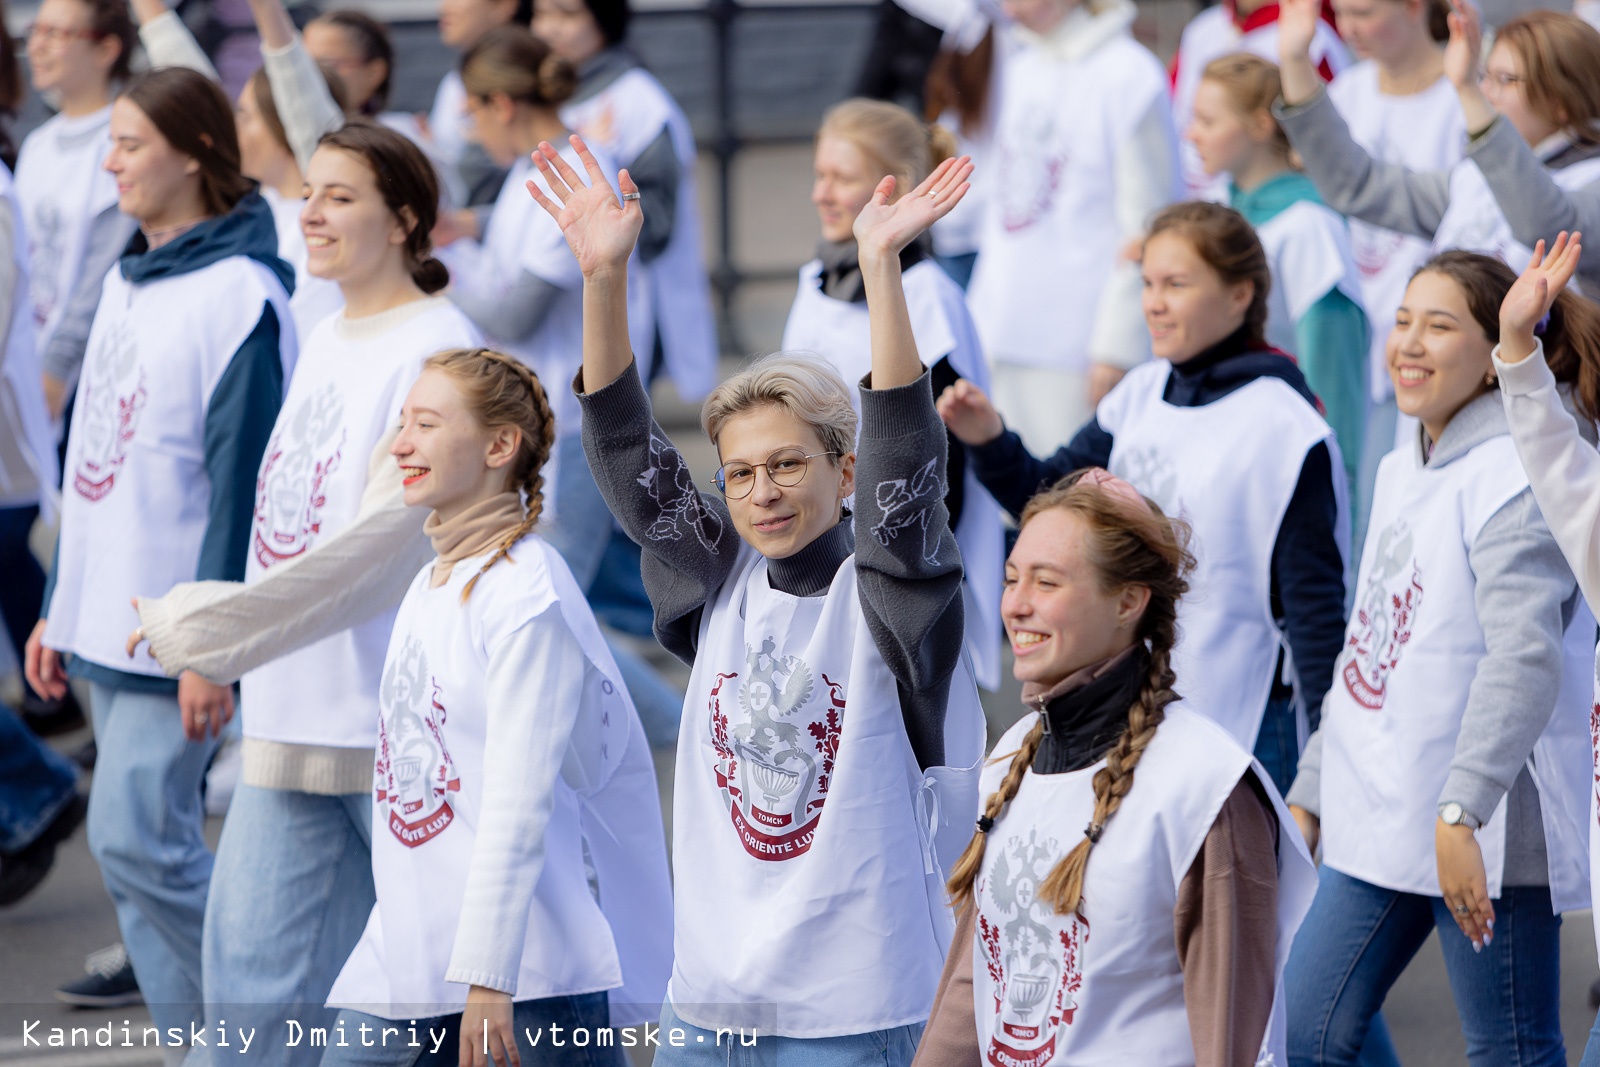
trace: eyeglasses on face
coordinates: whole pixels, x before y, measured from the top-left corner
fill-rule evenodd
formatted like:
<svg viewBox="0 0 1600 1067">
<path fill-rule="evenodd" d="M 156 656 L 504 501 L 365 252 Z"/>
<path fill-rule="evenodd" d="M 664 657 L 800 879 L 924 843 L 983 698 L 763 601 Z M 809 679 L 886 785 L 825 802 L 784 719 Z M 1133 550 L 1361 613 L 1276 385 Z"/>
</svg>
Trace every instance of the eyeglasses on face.
<svg viewBox="0 0 1600 1067">
<path fill-rule="evenodd" d="M 1500 89 L 1504 89 L 1527 80 L 1524 76 L 1504 72 L 1485 70 L 1479 76 L 1480 83 L 1492 84 Z"/>
<path fill-rule="evenodd" d="M 726 498 L 736 500 L 749 496 L 755 485 L 755 472 L 757 468 L 764 469 L 772 483 L 781 487 L 793 487 L 803 482 L 811 459 L 839 455 L 835 450 L 806 455 L 800 448 L 785 448 L 773 452 L 763 464 L 751 464 L 739 462 L 725 464 L 713 475 L 712 482 Z"/>
</svg>

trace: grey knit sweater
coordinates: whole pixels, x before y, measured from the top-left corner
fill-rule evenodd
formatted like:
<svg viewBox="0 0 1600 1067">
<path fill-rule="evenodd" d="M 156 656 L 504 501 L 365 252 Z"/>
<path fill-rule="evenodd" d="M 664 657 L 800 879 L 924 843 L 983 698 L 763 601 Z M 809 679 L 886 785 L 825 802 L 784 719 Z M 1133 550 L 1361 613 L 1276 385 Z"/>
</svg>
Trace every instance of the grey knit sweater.
<svg viewBox="0 0 1600 1067">
<path fill-rule="evenodd" d="M 769 559 L 768 576 L 773 587 L 796 596 L 823 596 L 839 566 L 854 552 L 860 604 L 875 644 L 899 684 L 902 712 L 911 746 L 922 768 L 943 764 L 943 726 L 953 670 L 963 654 L 962 564 L 944 505 L 945 429 L 934 408 L 929 373 L 899 389 L 873 390 L 867 378 L 861 384 L 861 430 L 858 442 L 856 513 L 787 559 Z M 583 439 L 590 466 L 614 516 L 643 550 L 643 577 L 654 609 L 656 637 L 667 650 L 692 665 L 702 613 L 734 570 L 741 542 L 724 501 L 699 492 L 683 458 L 654 420 L 635 364 L 616 381 L 591 393 L 584 391 L 581 372 L 574 385 L 583 409 Z"/>
</svg>

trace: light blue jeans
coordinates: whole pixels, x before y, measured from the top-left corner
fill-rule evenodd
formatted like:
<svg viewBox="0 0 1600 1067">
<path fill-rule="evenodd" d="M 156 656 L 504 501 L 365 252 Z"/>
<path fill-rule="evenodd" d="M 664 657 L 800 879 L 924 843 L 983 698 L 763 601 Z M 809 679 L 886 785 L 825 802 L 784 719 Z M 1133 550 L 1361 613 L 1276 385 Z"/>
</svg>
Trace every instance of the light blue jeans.
<svg viewBox="0 0 1600 1067">
<path fill-rule="evenodd" d="M 514 1002 L 513 1023 L 522 1067 L 627 1067 L 618 1034 L 609 1031 L 609 994 L 602 992 Z M 346 1045 L 329 1044 L 321 1058 L 322 1067 L 454 1067 L 458 1063 L 460 1014 L 414 1020 L 391 1020 L 349 1009 L 340 1009 L 330 1043 L 340 1031 L 346 1035 Z M 360 1044 L 361 1027 L 366 1027 L 369 1046 Z M 412 1047 L 411 1034 L 414 1027 L 420 1047 Z"/>
<path fill-rule="evenodd" d="M 1475 1067 L 1562 1067 L 1566 1064 L 1559 1013 L 1559 916 L 1552 914 L 1549 890 L 1541 887 L 1507 887 L 1494 903 L 1495 923 L 1492 940 L 1481 953 L 1475 953 L 1440 898 L 1390 891 L 1323 866 L 1314 902 L 1294 941 L 1285 975 L 1289 1067 L 1357 1064 L 1371 1022 L 1392 986 L 1432 931 L 1437 933 L 1466 1044 L 1468 1062 Z"/>
<path fill-rule="evenodd" d="M 669 1000 L 664 1004 L 659 1036 L 661 1044 L 655 1051 L 653 1067 L 910 1067 L 924 1027 L 921 1023 L 847 1036 L 820 1038 L 791 1038 L 767 1036 L 757 1033 L 715 1032 L 698 1028 L 678 1018 Z M 673 1044 L 673 1030 L 683 1031 L 682 1048 Z"/>
<path fill-rule="evenodd" d="M 98 752 L 87 817 L 88 843 L 114 904 L 123 941 L 155 1026 L 188 1028 L 202 1021 L 202 928 L 214 858 L 205 840 L 202 789 L 206 770 L 220 742 L 213 739 L 193 743 L 184 736 L 176 694 L 138 692 L 92 684 L 91 712 Z"/>
<path fill-rule="evenodd" d="M 1579 1067 L 1600 1067 L 1600 1016 L 1598 1016 L 1588 1038 Z"/>
<path fill-rule="evenodd" d="M 323 1006 L 334 981 L 364 929 L 375 901 L 370 852 L 371 794 L 321 795 L 240 784 L 234 794 L 219 844 L 206 913 L 203 948 L 206 1013 L 208 1023 L 257 1029 L 258 1043 L 250 1052 L 250 1064 L 301 1067 L 318 1063 L 322 1052 L 305 1043 L 289 1048 L 287 1020 L 295 1019 L 305 1027 L 332 1025 L 336 1012 Z M 238 1050 L 217 1053 L 210 1062 L 229 1062 Z M 188 1061 L 193 1066 L 206 1060 L 198 1047 Z"/>
</svg>

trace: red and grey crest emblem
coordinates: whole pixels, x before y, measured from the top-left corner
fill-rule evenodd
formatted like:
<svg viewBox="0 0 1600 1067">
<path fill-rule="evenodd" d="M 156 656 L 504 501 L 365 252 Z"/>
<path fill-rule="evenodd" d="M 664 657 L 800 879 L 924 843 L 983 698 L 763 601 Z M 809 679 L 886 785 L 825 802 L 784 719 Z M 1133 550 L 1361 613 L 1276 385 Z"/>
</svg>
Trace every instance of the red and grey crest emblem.
<svg viewBox="0 0 1600 1067">
<path fill-rule="evenodd" d="M 321 529 L 321 512 L 327 501 L 327 481 L 339 466 L 345 433 L 343 426 L 344 402 L 336 386 L 329 384 L 302 402 L 287 420 L 282 421 L 269 442 L 258 478 L 251 545 L 257 563 L 264 568 L 305 553 Z"/>
<path fill-rule="evenodd" d="M 1363 588 L 1348 635 L 1340 676 L 1353 699 L 1364 708 L 1377 711 L 1384 706 L 1388 680 L 1398 665 L 1410 639 L 1423 596 L 1422 574 L 1414 559 L 1414 539 L 1408 525 L 1400 518 L 1379 534 L 1375 560 Z"/>
<path fill-rule="evenodd" d="M 118 323 L 103 336 L 86 361 L 85 378 L 80 393 L 81 414 L 72 428 L 77 442 L 72 484 L 77 494 L 91 502 L 98 502 L 112 492 L 138 429 L 140 416 L 148 399 L 143 368 L 140 364 L 137 343 L 125 323 Z"/>
<path fill-rule="evenodd" d="M 448 796 L 460 790 L 460 782 L 441 730 L 448 717 L 441 689 L 429 674 L 426 658 L 419 639 L 410 636 L 386 666 L 380 692 L 383 712 L 379 725 L 379 738 L 375 772 L 375 803 L 386 809 L 386 822 L 396 839 L 409 848 L 416 848 L 437 836 L 450 826 L 456 817 Z"/>
</svg>

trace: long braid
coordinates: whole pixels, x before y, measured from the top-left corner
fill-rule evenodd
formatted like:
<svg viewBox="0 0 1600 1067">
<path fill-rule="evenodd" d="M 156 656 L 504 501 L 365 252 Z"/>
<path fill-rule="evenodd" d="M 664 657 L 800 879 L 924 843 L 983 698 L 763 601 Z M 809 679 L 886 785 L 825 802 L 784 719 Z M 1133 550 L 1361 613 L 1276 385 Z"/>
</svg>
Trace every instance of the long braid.
<svg viewBox="0 0 1600 1067">
<path fill-rule="evenodd" d="M 1026 734 L 997 790 L 988 797 L 983 808 L 983 819 L 989 827 L 1002 815 L 1006 807 L 1015 796 L 1025 775 L 1035 756 L 1044 735 L 1043 716 Z M 953 866 L 946 887 L 953 905 L 958 911 L 972 901 L 977 877 L 985 852 L 987 829 L 981 829 L 974 834 L 966 848 Z"/>
<path fill-rule="evenodd" d="M 463 604 L 469 598 L 478 580 L 501 559 L 508 559 L 512 548 L 535 528 L 543 512 L 544 469 L 554 448 L 556 425 L 546 391 L 534 371 L 513 357 L 493 350 L 480 348 L 448 351 L 430 358 L 425 366 L 449 372 L 460 383 L 477 419 L 486 426 L 516 426 L 522 433 L 512 468 L 514 483 L 524 502 L 525 512 L 522 521 L 505 535 L 494 553 L 464 587 L 461 598 Z"/>
</svg>

